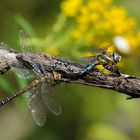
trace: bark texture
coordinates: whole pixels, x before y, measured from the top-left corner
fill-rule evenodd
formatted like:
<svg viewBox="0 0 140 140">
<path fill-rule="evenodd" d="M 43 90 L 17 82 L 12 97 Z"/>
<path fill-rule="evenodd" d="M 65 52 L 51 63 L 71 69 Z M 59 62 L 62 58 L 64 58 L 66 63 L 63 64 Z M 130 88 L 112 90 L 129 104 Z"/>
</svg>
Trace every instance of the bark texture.
<svg viewBox="0 0 140 140">
<path fill-rule="evenodd" d="M 83 75 L 74 74 L 74 73 L 70 71 L 70 69 L 76 72 L 80 71 L 80 70 L 85 68 L 86 66 L 83 65 L 79 63 L 71 62 L 54 56 L 46 55 L 48 54 L 37 53 L 39 54 L 18 53 L 5 48 L 0 48 L 0 73 L 2 74 L 9 70 L 11 66 L 20 68 L 24 69 L 32 69 L 31 65 L 32 66 L 40 67 L 40 63 L 43 66 L 46 73 L 52 73 L 51 69 L 56 62 L 62 62 L 67 63 L 69 68 L 68 68 L 64 65 L 57 65 L 57 66 L 54 71 L 60 74 L 62 79 L 58 78 L 59 82 L 71 83 L 87 85 L 91 86 L 95 86 L 108 89 L 115 90 L 121 93 L 129 95 L 128 99 L 136 98 L 140 97 L 140 79 L 134 76 L 129 75 L 125 74 L 121 74 L 121 76 L 119 76 L 108 74 L 104 74 L 97 70 L 96 70 L 91 73 L 87 73 Z"/>
</svg>

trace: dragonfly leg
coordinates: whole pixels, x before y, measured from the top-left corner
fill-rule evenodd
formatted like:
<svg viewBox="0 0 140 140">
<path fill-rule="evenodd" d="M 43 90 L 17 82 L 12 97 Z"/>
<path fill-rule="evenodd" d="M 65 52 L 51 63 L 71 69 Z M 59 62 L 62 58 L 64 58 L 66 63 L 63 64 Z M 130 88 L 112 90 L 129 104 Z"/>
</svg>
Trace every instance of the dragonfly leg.
<svg viewBox="0 0 140 140">
<path fill-rule="evenodd" d="M 105 68 L 102 68 L 104 69 L 100 71 L 100 73 L 99 78 L 103 80 L 107 79 L 106 78 L 104 71 L 105 71 Z"/>
<path fill-rule="evenodd" d="M 118 67 L 116 65 L 110 64 L 104 64 L 103 67 L 111 72 L 112 72 L 112 74 L 117 76 L 121 76 L 121 74 Z"/>
</svg>

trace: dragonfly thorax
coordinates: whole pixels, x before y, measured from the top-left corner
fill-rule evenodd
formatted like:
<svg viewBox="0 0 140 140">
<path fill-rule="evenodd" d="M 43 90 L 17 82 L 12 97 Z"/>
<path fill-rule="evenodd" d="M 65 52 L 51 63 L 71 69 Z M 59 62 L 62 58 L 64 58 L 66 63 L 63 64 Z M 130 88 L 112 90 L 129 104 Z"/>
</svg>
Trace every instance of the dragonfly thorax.
<svg viewBox="0 0 140 140">
<path fill-rule="evenodd" d="M 121 57 L 118 53 L 114 52 L 113 53 L 107 52 L 103 52 L 105 53 L 102 53 L 104 60 L 106 63 L 108 61 L 116 63 L 120 62 L 121 58 Z"/>
</svg>

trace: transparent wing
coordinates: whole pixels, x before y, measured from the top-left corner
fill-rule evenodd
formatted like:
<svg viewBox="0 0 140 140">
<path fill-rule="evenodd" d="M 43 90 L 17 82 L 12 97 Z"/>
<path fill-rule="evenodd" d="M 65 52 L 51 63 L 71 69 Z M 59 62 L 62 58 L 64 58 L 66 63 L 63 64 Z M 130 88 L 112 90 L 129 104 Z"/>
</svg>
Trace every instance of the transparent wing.
<svg viewBox="0 0 140 140">
<path fill-rule="evenodd" d="M 42 52 L 43 51 L 39 51 L 37 55 L 38 60 L 39 58 L 40 64 L 40 72 L 44 74 L 45 73 L 45 69 L 42 63 L 41 64 L 41 60 L 42 60 L 46 61 L 44 60 L 44 56 Z"/>
<path fill-rule="evenodd" d="M 43 126 L 45 124 L 46 120 L 46 115 L 45 104 L 43 103 L 38 90 L 35 89 L 31 90 L 28 94 L 27 92 L 28 97 L 27 95 L 28 99 L 28 106 L 31 111 L 33 118 L 35 121 L 39 126 Z"/>
<path fill-rule="evenodd" d="M 24 79 L 30 79 L 34 77 L 33 74 L 33 73 L 26 69 L 21 68 L 11 67 L 11 68 L 16 74 L 19 78 Z"/>
<path fill-rule="evenodd" d="M 33 71 L 38 75 L 40 74 L 44 74 L 45 73 L 45 69 L 41 61 L 42 59 L 42 62 L 44 58 L 42 52 L 38 52 L 40 53 L 35 54 L 36 60 L 37 58 L 38 63 L 30 63 L 31 66 Z"/>
<path fill-rule="evenodd" d="M 85 65 L 89 64 L 89 63 L 97 60 L 97 56 L 90 56 L 86 57 L 82 57 L 79 61 L 79 63 L 85 64 Z"/>
<path fill-rule="evenodd" d="M 19 32 L 20 44 L 22 52 L 29 53 L 35 53 L 35 49 L 33 48 L 33 44 L 31 39 L 23 29 L 22 28 Z M 43 57 L 42 53 L 40 51 L 37 55 L 36 53 L 36 58 L 37 58 L 39 62 L 40 59 L 40 64 L 34 64 L 32 65 L 33 69 L 37 74 L 41 74 L 45 72 L 42 63 L 41 65 L 41 60 Z"/>
<path fill-rule="evenodd" d="M 0 42 L 0 48 L 3 49 L 4 49 L 10 52 L 15 52 L 15 50 L 9 47 L 9 45 L 5 42 Z"/>
<path fill-rule="evenodd" d="M 16 73 L 16 75 L 22 79 L 27 79 L 32 78 L 34 77 L 30 70 L 26 69 L 23 69 L 22 66 L 22 62 L 19 61 L 20 63 L 16 65 L 13 66 L 13 64 L 11 64 L 9 60 L 5 57 L 3 57 L 3 62 L 4 60 L 6 64 L 7 63 L 10 68 Z M 33 51 L 32 44 L 32 42 L 30 38 L 25 32 L 24 30 L 21 30 L 19 31 L 20 43 L 22 50 L 23 51 L 25 52 L 26 50 L 26 52 L 30 50 L 31 51 Z M 9 44 L 8 46 L 5 42 L 1 42 L 0 44 L 0 48 L 7 50 L 10 52 L 11 52 L 11 56 L 12 54 L 12 52 L 16 52 L 14 50 L 10 49 Z"/>
<path fill-rule="evenodd" d="M 32 53 L 36 52 L 35 51 L 33 47 L 33 44 L 30 36 L 22 29 L 19 31 L 19 33 L 20 45 L 22 53 L 23 52 Z"/>
<path fill-rule="evenodd" d="M 56 98 L 56 97 L 53 92 L 52 89 L 51 85 L 49 84 L 47 84 L 43 82 L 41 88 L 41 93 L 42 99 L 45 104 L 54 115 L 59 115 L 61 112 L 61 108 L 60 104 L 59 104 L 57 99 Z"/>
<path fill-rule="evenodd" d="M 97 56 L 100 54 L 105 53 L 110 46 L 111 45 L 107 45 L 105 46 L 102 48 L 101 48 L 94 50 L 90 50 L 90 53 L 91 51 L 94 55 L 93 56 L 89 56 L 81 58 L 79 61 L 79 62 L 83 64 L 87 64 L 91 62 L 97 61 Z"/>
<path fill-rule="evenodd" d="M 109 46 L 110 48 L 111 46 L 112 45 L 108 44 L 106 45 L 101 48 L 97 48 L 93 50 L 94 49 L 90 49 L 90 52 L 94 53 L 92 54 L 97 54 L 97 55 L 108 50 Z"/>
<path fill-rule="evenodd" d="M 23 79 L 26 79 L 33 78 L 33 74 L 28 70 L 27 69 L 19 68 L 21 67 L 20 64 L 13 66 L 9 61 L 8 63 L 8 58 L 7 60 L 5 56 L 5 59 L 3 56 L 3 61 L 5 61 L 8 65 L 8 67 L 9 65 L 11 69 L 15 72 L 17 76 Z M 0 45 L 1 48 L 7 50 L 9 50 L 11 53 L 15 51 L 11 49 L 8 47 L 10 46 L 5 43 L 5 42 L 1 42 Z"/>
<path fill-rule="evenodd" d="M 36 59 L 37 57 L 39 64 L 38 62 L 38 67 L 35 68 L 37 72 L 37 73 L 42 74 L 46 73 L 45 72 L 45 69 L 42 63 L 44 59 L 43 54 L 40 50 L 36 55 Z"/>
<path fill-rule="evenodd" d="M 10 68 L 14 71 L 17 76 L 22 79 L 30 79 L 34 77 L 34 73 L 30 70 L 25 68 L 23 68 L 22 61 L 18 61 L 20 62 L 18 64 L 14 64 L 14 65 L 11 63 L 9 63 Z"/>
</svg>

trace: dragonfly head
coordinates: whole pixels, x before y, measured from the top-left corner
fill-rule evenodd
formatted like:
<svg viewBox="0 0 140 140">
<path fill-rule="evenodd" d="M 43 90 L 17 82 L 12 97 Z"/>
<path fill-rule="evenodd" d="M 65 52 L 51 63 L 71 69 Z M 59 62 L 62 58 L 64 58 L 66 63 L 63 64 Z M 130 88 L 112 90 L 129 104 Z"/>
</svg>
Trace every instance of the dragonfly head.
<svg viewBox="0 0 140 140">
<path fill-rule="evenodd" d="M 113 55 L 113 61 L 116 63 L 120 62 L 121 58 L 121 56 L 117 53 L 114 52 Z"/>
</svg>

